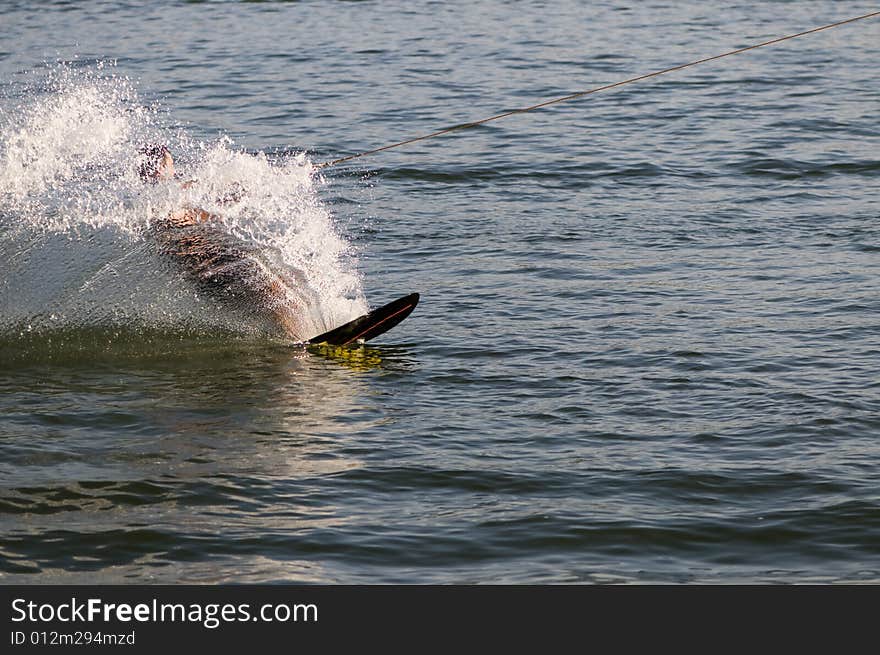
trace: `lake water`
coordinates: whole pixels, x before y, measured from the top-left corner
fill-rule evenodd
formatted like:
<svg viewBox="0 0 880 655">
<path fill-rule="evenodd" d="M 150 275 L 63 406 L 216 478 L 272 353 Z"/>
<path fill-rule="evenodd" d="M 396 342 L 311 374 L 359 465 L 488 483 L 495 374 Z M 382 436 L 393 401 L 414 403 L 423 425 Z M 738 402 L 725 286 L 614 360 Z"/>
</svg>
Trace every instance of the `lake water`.
<svg viewBox="0 0 880 655">
<path fill-rule="evenodd" d="M 0 580 L 7 582 L 633 583 L 880 582 L 880 123 L 880 17 L 317 171 L 316 163 L 875 10 L 868 2 L 404 3 L 315 1 L 297 3 L 1 3 L 0 25 Z M 253 318 L 208 299 L 155 257 L 146 228 L 152 218 L 184 202 L 212 203 L 220 190 L 237 183 L 249 194 L 222 212 L 229 231 L 298 275 L 304 338 L 414 290 L 422 303 L 403 324 L 359 349 L 308 349 L 278 338 Z M 133 166 L 139 144 L 168 143 L 192 189 L 139 189 Z"/>
</svg>

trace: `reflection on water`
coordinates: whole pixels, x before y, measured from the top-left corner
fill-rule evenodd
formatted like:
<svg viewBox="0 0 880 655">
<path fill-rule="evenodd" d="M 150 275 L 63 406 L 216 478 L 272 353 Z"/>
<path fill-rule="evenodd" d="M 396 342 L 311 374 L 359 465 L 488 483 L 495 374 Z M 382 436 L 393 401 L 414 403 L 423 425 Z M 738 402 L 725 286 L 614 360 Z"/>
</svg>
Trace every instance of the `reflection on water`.
<svg viewBox="0 0 880 655">
<path fill-rule="evenodd" d="M 113 467 L 112 479 L 128 479 L 152 472 L 162 474 L 171 466 L 194 465 L 200 472 L 207 464 L 221 462 L 224 469 L 293 476 L 351 467 L 357 463 L 319 455 L 326 445 L 322 440 L 328 434 L 340 439 L 371 422 L 363 417 L 354 423 L 348 417 L 362 408 L 366 381 L 356 373 L 382 364 L 377 350 L 350 349 L 349 357 L 313 355 L 304 349 L 273 345 L 201 349 L 192 341 L 174 355 L 161 350 L 129 358 L 109 357 L 106 350 L 90 358 L 88 350 L 71 352 L 65 362 L 35 363 L 2 376 L 6 420 L 16 420 L 22 433 L 12 434 L 4 427 L 5 446 L 37 451 L 37 442 L 42 442 L 42 460 L 48 451 L 61 454 L 84 447 L 92 454 L 79 464 L 95 474 L 91 479 L 101 479 L 100 471 Z M 28 462 L 25 456 L 17 458 L 3 480 L 33 481 L 22 469 Z M 30 399 L 41 401 L 40 414 L 30 415 L 24 409 Z M 62 456 L 59 465 L 69 465 L 68 458 Z M 42 475 L 53 478 L 42 464 Z M 103 451 L 107 457 L 93 457 Z M 4 457 L 3 468 L 11 463 Z"/>
<path fill-rule="evenodd" d="M 371 347 L 364 344 L 355 346 L 343 346 L 324 344 L 309 346 L 309 352 L 326 358 L 353 371 L 368 371 L 383 367 L 383 351 L 377 348 Z"/>
<path fill-rule="evenodd" d="M 345 523 L 332 499 L 319 490 L 322 478 L 363 466 L 356 434 L 382 424 L 387 418 L 371 400 L 369 373 L 383 374 L 383 352 L 378 348 L 309 349 L 271 344 L 231 344 L 224 347 L 189 341 L 174 355 L 167 354 L 170 344 L 121 357 L 120 351 L 72 351 L 63 359 L 20 361 L 0 374 L 0 528 L 6 537 L 1 570 L 10 573 L 50 572 L 59 567 L 73 575 L 101 567 L 111 580 L 120 567 L 127 571 L 216 547 L 225 552 L 241 541 L 285 539 L 298 532 L 336 528 Z M 389 353 L 389 368 L 407 367 L 406 353 L 399 349 Z M 216 579 L 217 569 L 212 566 L 202 572 Z M 134 347 L 123 339 L 122 350 Z"/>
</svg>

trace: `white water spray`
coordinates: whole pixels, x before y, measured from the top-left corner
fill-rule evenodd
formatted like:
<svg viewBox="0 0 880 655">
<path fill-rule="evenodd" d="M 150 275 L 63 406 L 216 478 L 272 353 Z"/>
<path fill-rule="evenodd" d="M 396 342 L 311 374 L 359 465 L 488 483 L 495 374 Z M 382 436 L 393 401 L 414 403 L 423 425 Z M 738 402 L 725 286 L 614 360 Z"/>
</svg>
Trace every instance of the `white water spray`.
<svg viewBox="0 0 880 655">
<path fill-rule="evenodd" d="M 167 125 L 167 118 L 158 109 L 144 106 L 131 82 L 100 66 L 84 71 L 58 66 L 44 73 L 37 86 L 0 104 L 0 336 L 7 339 L 36 333 L 83 329 L 179 331 L 209 335 L 220 331 L 248 338 L 277 335 L 277 330 L 249 314 L 222 305 L 190 284 L 180 271 L 162 259 L 151 236 L 150 225 L 182 206 L 198 207 L 220 217 L 219 225 L 232 239 L 261 254 L 262 261 L 293 283 L 287 294 L 298 309 L 295 339 L 307 339 L 366 312 L 366 303 L 350 245 L 336 232 L 329 210 L 319 199 L 310 162 L 302 155 L 272 158 L 236 151 L 228 138 L 205 143 Z M 166 143 L 174 154 L 177 171 L 193 183 L 185 189 L 175 182 L 146 186 L 137 174 L 138 150 L 145 143 Z M 232 189 L 238 197 L 234 203 L 222 201 Z"/>
</svg>

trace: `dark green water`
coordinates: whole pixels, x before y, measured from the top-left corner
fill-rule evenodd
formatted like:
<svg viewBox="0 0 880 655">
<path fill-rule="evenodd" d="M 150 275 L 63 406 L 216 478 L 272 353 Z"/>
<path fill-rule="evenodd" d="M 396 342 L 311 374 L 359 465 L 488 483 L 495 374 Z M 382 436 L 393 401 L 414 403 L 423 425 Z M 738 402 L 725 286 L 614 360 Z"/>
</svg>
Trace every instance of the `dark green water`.
<svg viewBox="0 0 880 655">
<path fill-rule="evenodd" d="M 645 83 L 371 157 L 309 179 L 298 177 L 295 154 L 307 149 L 316 162 L 874 10 L 868 2 L 426 4 L 320 1 L 303 3 L 201 3 L 2 5 L 0 65 L 0 576 L 2 582 L 531 582 L 879 582 L 880 578 L 880 162 L 879 19 L 854 24 Z M 177 145 L 182 170 L 266 181 L 267 196 L 237 218 L 240 233 L 307 267 L 315 324 L 339 321 L 363 297 L 373 306 L 414 290 L 423 294 L 415 314 L 374 344 L 349 351 L 308 349 L 259 336 L 242 316 L 228 317 L 148 257 L 129 187 L 116 184 L 120 148 L 157 135 Z M 81 166 L 84 151 L 105 153 Z"/>
</svg>

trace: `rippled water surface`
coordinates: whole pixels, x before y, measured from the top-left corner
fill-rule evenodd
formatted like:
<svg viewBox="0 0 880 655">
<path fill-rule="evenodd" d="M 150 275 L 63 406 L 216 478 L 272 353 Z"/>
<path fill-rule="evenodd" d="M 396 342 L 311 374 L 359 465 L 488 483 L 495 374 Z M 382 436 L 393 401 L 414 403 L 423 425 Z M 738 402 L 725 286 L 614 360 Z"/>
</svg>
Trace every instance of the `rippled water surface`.
<svg viewBox="0 0 880 655">
<path fill-rule="evenodd" d="M 517 582 L 880 582 L 880 159 L 880 19 L 868 20 L 319 171 L 310 164 L 875 10 L 872 2 L 413 3 L 315 1 L 300 3 L 2 3 L 0 22 L 0 580 L 8 582 Z M 205 297 L 149 250 L 149 218 L 182 202 L 214 203 L 231 234 L 265 250 L 270 264 L 293 272 L 304 331 L 317 332 L 413 290 L 423 293 L 420 307 L 396 329 L 358 349 L 303 348 Z M 139 189 L 130 156 L 139 143 L 158 139 L 174 147 L 180 173 L 199 182 L 186 191 Z M 217 193 L 240 181 L 250 194 L 236 206 L 217 204 Z"/>
</svg>

